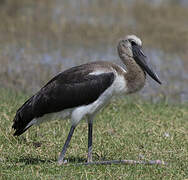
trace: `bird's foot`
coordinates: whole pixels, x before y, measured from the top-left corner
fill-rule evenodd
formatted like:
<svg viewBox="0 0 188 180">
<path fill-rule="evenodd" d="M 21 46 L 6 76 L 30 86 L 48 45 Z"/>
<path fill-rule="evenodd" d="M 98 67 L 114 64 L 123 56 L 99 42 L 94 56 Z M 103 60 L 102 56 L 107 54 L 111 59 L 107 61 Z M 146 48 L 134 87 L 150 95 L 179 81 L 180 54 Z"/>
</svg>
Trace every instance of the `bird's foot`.
<svg viewBox="0 0 188 180">
<path fill-rule="evenodd" d="M 93 161 L 92 162 L 92 157 L 88 157 L 87 162 L 88 163 L 92 163 Z"/>
<path fill-rule="evenodd" d="M 66 161 L 68 160 L 62 160 L 64 159 L 60 160 L 62 159 L 58 160 L 58 165 L 61 165 L 69 163 Z"/>
</svg>

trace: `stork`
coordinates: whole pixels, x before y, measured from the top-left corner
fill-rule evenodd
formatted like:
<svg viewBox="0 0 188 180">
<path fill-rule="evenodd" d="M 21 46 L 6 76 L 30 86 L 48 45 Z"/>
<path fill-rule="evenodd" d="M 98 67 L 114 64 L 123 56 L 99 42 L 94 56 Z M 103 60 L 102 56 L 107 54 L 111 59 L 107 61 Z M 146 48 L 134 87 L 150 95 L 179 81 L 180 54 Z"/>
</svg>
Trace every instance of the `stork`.
<svg viewBox="0 0 188 180">
<path fill-rule="evenodd" d="M 18 136 L 25 132 L 29 128 L 33 125 L 37 125 L 45 121 L 49 118 L 54 119 L 53 117 L 59 116 L 60 118 L 70 117 L 71 121 L 71 127 L 69 133 L 59 157 L 58 162 L 60 164 L 64 163 L 65 154 L 75 129 L 81 120 L 86 116 L 88 120 L 88 156 L 87 161 L 92 163 L 92 138 L 93 120 L 97 112 L 106 105 L 109 100 L 114 96 L 133 93 L 139 90 L 144 86 L 146 78 L 146 73 L 152 77 L 157 83 L 162 84 L 158 77 L 148 65 L 147 62 L 147 58 L 142 49 L 142 41 L 136 35 L 128 35 L 119 41 L 117 48 L 119 56 L 126 67 L 126 70 L 119 65 L 109 62 L 101 61 L 84 64 L 71 68 L 60 73 L 53 78 L 34 95 L 30 98 L 17 110 L 12 127 L 15 129 L 14 136 Z"/>
</svg>

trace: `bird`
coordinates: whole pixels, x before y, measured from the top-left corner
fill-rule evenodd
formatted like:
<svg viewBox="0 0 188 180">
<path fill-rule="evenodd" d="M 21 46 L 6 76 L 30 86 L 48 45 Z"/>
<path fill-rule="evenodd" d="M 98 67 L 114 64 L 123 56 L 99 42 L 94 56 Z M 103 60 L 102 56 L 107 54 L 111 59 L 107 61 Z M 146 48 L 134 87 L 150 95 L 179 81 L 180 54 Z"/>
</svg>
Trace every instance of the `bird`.
<svg viewBox="0 0 188 180">
<path fill-rule="evenodd" d="M 58 116 L 63 119 L 66 117 L 70 117 L 71 125 L 70 130 L 62 150 L 58 159 L 60 165 L 65 163 L 65 155 L 75 129 L 81 120 L 85 117 L 87 118 L 88 128 L 88 146 L 87 163 L 92 162 L 92 145 L 93 123 L 94 118 L 98 111 L 106 105 L 114 96 L 130 94 L 140 90 L 145 84 L 147 74 L 157 82 L 157 83 L 162 84 L 162 83 L 157 75 L 148 64 L 148 59 L 143 50 L 141 39 L 135 35 L 128 35 L 118 41 L 117 50 L 118 54 L 121 60 L 124 64 L 125 68 L 112 62 L 104 61 L 100 61 L 92 62 L 73 67 L 58 74 L 54 77 L 35 94 L 31 97 L 18 109 L 14 118 L 12 128 L 15 130 L 13 135 L 18 136 L 22 134 L 33 125 L 37 125 L 49 119 L 53 119 Z"/>
</svg>

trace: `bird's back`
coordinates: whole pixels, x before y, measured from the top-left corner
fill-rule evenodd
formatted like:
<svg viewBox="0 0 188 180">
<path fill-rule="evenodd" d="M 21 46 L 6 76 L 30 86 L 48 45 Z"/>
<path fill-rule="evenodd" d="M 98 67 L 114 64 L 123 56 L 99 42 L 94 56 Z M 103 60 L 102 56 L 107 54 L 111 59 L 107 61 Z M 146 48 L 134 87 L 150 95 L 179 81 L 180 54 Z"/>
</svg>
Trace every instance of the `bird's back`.
<svg viewBox="0 0 188 180">
<path fill-rule="evenodd" d="M 114 74 L 111 72 L 105 72 L 98 75 L 93 75 L 91 74 L 96 66 L 100 66 L 103 67 L 103 65 L 95 63 L 90 63 L 71 68 L 59 74 L 52 79 L 38 92 L 24 103 L 18 110 L 14 119 L 13 128 L 17 131 L 15 131 L 14 135 L 20 135 L 31 126 L 27 127 L 29 122 L 36 118 L 42 117 L 43 115 L 56 112 L 61 111 L 66 109 L 89 104 L 95 101 L 113 82 L 114 78 Z"/>
</svg>

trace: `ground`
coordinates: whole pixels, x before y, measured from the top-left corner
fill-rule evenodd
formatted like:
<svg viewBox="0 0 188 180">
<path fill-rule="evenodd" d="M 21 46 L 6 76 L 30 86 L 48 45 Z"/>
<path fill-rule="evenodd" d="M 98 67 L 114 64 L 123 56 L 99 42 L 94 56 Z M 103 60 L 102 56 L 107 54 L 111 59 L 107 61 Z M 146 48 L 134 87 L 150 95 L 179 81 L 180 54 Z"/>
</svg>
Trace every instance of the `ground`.
<svg viewBox="0 0 188 180">
<path fill-rule="evenodd" d="M 5 179 L 15 178 L 16 179 L 53 179 L 51 178 L 61 179 L 124 179 L 128 177 L 131 179 L 188 179 L 188 104 L 177 105 L 169 104 L 163 101 L 156 104 L 144 101 L 134 97 L 123 97 L 120 99 L 114 99 L 95 119 L 93 133 L 93 161 L 106 160 L 118 160 L 122 159 L 143 160 L 155 160 L 159 159 L 168 163 L 168 165 L 95 165 L 91 166 L 77 165 L 77 163 L 86 161 L 87 153 L 87 123 L 83 120 L 76 129 L 66 155 L 69 162 L 66 166 L 58 166 L 57 159 L 64 143 L 70 127 L 69 121 L 54 121 L 42 124 L 38 127 L 31 127 L 26 133 L 19 137 L 13 137 L 13 131 L 11 127 L 14 116 L 16 111 L 19 107 L 29 96 L 22 93 L 15 92 L 11 90 L 1 88 L 0 91 L 0 133 L 0 178 Z"/>
</svg>

